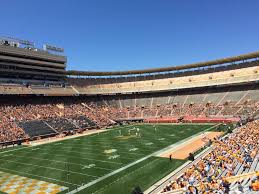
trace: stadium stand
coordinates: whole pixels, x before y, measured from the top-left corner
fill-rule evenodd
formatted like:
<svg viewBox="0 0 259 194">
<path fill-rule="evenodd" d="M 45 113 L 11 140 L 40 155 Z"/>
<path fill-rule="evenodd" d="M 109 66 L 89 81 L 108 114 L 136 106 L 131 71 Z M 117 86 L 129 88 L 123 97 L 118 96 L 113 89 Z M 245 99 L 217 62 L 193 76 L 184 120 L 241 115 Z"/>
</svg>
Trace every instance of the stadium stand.
<svg viewBox="0 0 259 194">
<path fill-rule="evenodd" d="M 67 119 L 63 118 L 53 118 L 55 119 L 50 119 L 46 121 L 45 121 L 50 127 L 59 132 L 70 131 L 78 128 L 77 126 L 72 123 Z"/>
<path fill-rule="evenodd" d="M 249 117 L 255 115 L 259 108 L 258 102 L 259 102 L 258 84 L 250 84 L 245 86 L 234 86 L 211 88 L 204 89 L 204 88 L 192 90 L 180 90 L 172 92 L 141 94 L 132 94 L 100 96 L 87 96 L 61 97 L 57 98 L 53 97 L 18 96 L 8 96 L 8 101 L 5 95 L 1 97 L 2 104 L 1 106 L 3 118 L 9 118 L 5 122 L 11 126 L 16 125 L 14 121 L 21 122 L 33 120 L 48 120 L 47 123 L 55 130 L 59 132 L 81 128 L 85 128 L 97 126 L 107 126 L 113 123 L 113 121 L 120 119 L 127 119 L 168 118 L 177 118 L 190 116 L 201 117 L 216 117 L 220 118 L 225 117 Z M 18 138 L 25 138 L 27 134 L 19 133 Z M 19 128 L 17 125 L 13 128 Z M 66 126 L 64 129 L 62 125 Z"/>
<path fill-rule="evenodd" d="M 40 136 L 51 134 L 56 134 L 57 132 L 52 129 L 47 123 L 41 120 L 32 120 L 34 121 L 29 121 L 21 122 L 18 124 L 25 132 L 27 134 L 31 137 Z"/>
<path fill-rule="evenodd" d="M 160 123 L 165 122 L 236 122 L 258 116 L 259 106 L 259 52 L 252 53 L 205 62 L 163 68 L 114 72 L 90 72 L 66 71 L 66 65 L 67 61 L 66 57 L 35 48 L 22 48 L 6 45 L 0 45 L 0 143 L 46 137 L 53 135 L 72 133 L 82 130 L 97 129 L 115 124 L 116 122 L 131 121 Z M 227 139 L 219 140 L 214 142 L 223 146 L 231 140 L 232 136 L 240 138 L 242 134 L 253 143 L 254 139 L 248 134 L 243 134 L 244 129 L 250 130 L 253 135 L 256 121 L 238 130 Z M 224 161 L 219 166 L 214 164 L 210 165 L 217 172 L 216 177 L 221 178 L 230 173 L 225 166 L 230 167 L 231 163 Z M 240 166 L 245 167 L 246 163 L 237 161 L 232 162 L 233 175 L 242 174 Z M 252 160 L 251 166 L 243 172 L 249 172 L 256 169 L 256 162 Z M 244 149 L 253 149 L 247 143 L 240 140 L 243 145 Z M 215 150 L 209 156 L 216 158 L 220 150 Z M 253 181 L 249 179 L 243 184 L 246 188 Z M 258 157 L 250 153 L 245 160 Z M 238 159 L 244 159 L 243 150 L 241 150 Z M 233 184 L 230 188 L 235 188 L 238 184 Z M 180 185 L 185 184 L 184 180 Z"/>
<path fill-rule="evenodd" d="M 214 140 L 212 150 L 204 157 L 194 162 L 190 167 L 183 171 L 182 175 L 173 180 L 171 180 L 169 184 L 165 186 L 161 193 L 167 194 L 178 193 L 208 193 L 216 191 L 219 193 L 255 193 L 252 191 L 259 191 L 258 183 L 259 177 L 259 132 L 259 120 L 256 120 L 238 128 L 234 132 L 227 136 Z M 248 177 L 242 176 L 239 175 L 250 173 L 252 173 L 252 175 Z M 230 180 L 235 180 L 231 182 Z"/>
<path fill-rule="evenodd" d="M 249 67 L 241 69 L 231 70 L 227 70 L 225 71 L 206 74 L 197 75 L 181 77 L 160 79 L 158 80 L 152 80 L 140 81 L 117 83 L 103 84 L 89 85 L 82 88 L 82 84 L 81 85 L 73 85 L 76 89 L 78 91 L 82 94 L 110 94 L 123 93 L 138 92 L 159 91 L 163 91 L 180 89 L 187 88 L 193 88 L 220 85 L 232 84 L 241 83 L 245 82 L 247 80 L 254 81 L 258 80 L 259 75 L 259 71 L 258 66 L 253 67 Z M 72 81 L 75 84 L 75 80 Z"/>
<path fill-rule="evenodd" d="M 25 139 L 29 137 L 41 136 L 46 135 L 53 134 L 57 134 L 65 131 L 69 131 L 77 129 L 87 129 L 97 127 L 95 122 L 88 118 L 91 117 L 96 120 L 98 120 L 96 114 L 95 116 L 94 111 L 82 112 L 86 108 L 80 103 L 74 104 L 69 101 L 73 100 L 65 98 L 61 102 L 57 96 L 57 98 L 37 97 L 18 97 L 12 96 L 7 99 L 4 96 L 1 101 L 6 103 L 0 106 L 1 114 L 1 122 L 0 129 L 4 134 L 4 130 L 10 129 L 12 131 L 10 133 L 6 132 L 5 135 L 1 135 L 0 142 L 9 141 L 13 141 L 16 139 Z M 10 134 L 14 137 L 9 137 Z M 99 124 L 103 124 L 100 121 Z M 17 135 L 12 135 L 15 133 Z"/>
<path fill-rule="evenodd" d="M 255 94 L 259 85 L 253 85 L 253 90 L 242 90 L 245 88 L 234 86 L 226 88 L 209 89 L 204 96 L 204 91 L 196 90 L 185 94 L 185 91 L 181 91 L 161 94 L 161 99 L 158 94 L 150 94 L 148 99 L 145 93 L 142 99 L 142 94 L 130 95 L 120 95 L 120 98 L 111 96 L 93 97 L 61 97 L 57 98 L 53 97 L 14 97 L 16 96 L 9 97 L 9 102 L 4 102 L 1 107 L 3 118 L 9 118 L 8 123 L 12 126 L 14 121 L 21 122 L 39 119 L 43 121 L 47 120 L 47 122 L 51 127 L 59 132 L 76 129 L 84 127 L 94 127 L 96 122 L 98 126 L 106 126 L 112 124 L 112 120 L 140 118 L 144 119 L 151 118 L 177 118 L 190 116 L 201 117 L 225 117 L 250 116 L 254 114 L 258 111 L 258 107 L 259 95 L 253 97 L 248 101 L 240 102 L 240 96 L 249 96 L 250 92 Z M 228 96 L 233 100 L 230 104 Z M 123 105 L 122 108 L 118 108 L 118 104 Z M 7 100 L 3 96 L 1 101 Z M 16 103 L 19 98 L 20 103 Z M 123 108 L 126 103 L 127 107 Z M 214 96 L 221 96 L 216 98 Z M 64 129 L 62 125 L 66 126 Z"/>
<path fill-rule="evenodd" d="M 84 116 L 74 116 L 76 117 L 72 117 L 68 119 L 68 120 L 76 126 L 78 127 L 76 128 L 88 128 L 95 127 L 96 125 L 96 123 Z"/>
<path fill-rule="evenodd" d="M 200 117 L 204 116 L 211 117 L 223 117 L 250 116 L 255 114 L 258 109 L 258 103 L 259 99 L 258 90 L 258 84 L 244 86 L 235 86 L 219 88 L 213 88 L 207 89 L 204 95 L 204 89 L 188 91 L 182 90 L 182 91 L 162 93 L 153 93 L 149 94 L 147 99 L 147 94 L 123 95 L 115 96 L 87 97 L 65 97 L 61 98 L 49 97 L 21 97 L 9 96 L 9 102 L 4 102 L 1 107 L 3 116 L 11 118 L 18 122 L 24 121 L 42 119 L 58 119 L 49 122 L 50 127 L 54 122 L 61 125 L 65 123 L 68 128 L 75 129 L 79 127 L 79 119 L 87 124 L 80 127 L 90 126 L 93 127 L 93 122 L 100 126 L 106 126 L 112 124 L 111 120 L 139 118 L 168 118 L 172 117 L 177 118 L 185 116 L 193 116 Z M 6 100 L 6 96 L 2 96 L 2 101 Z M 12 126 L 15 125 L 10 123 L 13 122 L 10 118 L 9 124 Z M 59 127 L 57 131 L 63 131 Z M 15 102 L 19 99 L 19 103 Z M 56 125 L 52 128 L 56 129 Z M 249 90 L 244 89 L 249 87 Z M 75 115 L 79 117 L 77 119 Z"/>
<path fill-rule="evenodd" d="M 219 193 L 238 193 L 242 192 L 251 193 L 258 192 L 259 178 L 259 127 L 259 114 L 259 52 L 252 53 L 205 62 L 163 68 L 113 72 L 90 72 L 66 71 L 66 65 L 67 61 L 66 57 L 35 48 L 21 48 L 7 44 L 0 45 L 0 144 L 4 145 L 9 143 L 25 141 L 48 137 L 80 132 L 84 130 L 97 129 L 124 122 L 171 123 L 233 123 L 240 123 L 250 121 L 246 125 L 242 125 L 226 136 L 213 140 L 212 146 L 206 152 L 184 168 L 179 175 L 170 179 L 159 193 L 169 194 L 176 193 L 211 193 L 215 190 Z"/>
</svg>

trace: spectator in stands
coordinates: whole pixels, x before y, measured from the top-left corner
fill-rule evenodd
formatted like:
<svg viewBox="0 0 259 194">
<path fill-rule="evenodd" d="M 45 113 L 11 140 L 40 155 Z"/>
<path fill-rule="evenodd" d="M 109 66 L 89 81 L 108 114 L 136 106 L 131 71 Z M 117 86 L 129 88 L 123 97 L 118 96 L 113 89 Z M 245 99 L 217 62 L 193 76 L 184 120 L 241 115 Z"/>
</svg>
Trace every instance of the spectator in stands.
<svg viewBox="0 0 259 194">
<path fill-rule="evenodd" d="M 249 190 L 255 191 L 259 191 L 259 170 L 257 173 L 256 171 L 256 175 L 257 177 L 253 180 L 252 181 L 252 182 L 249 188 L 251 189 Z"/>
<path fill-rule="evenodd" d="M 187 191 L 186 194 L 198 194 L 198 189 L 197 188 L 193 186 L 189 186 Z"/>
<path fill-rule="evenodd" d="M 228 177 L 237 175 L 235 169 L 238 165 L 238 164 L 243 166 L 243 171 L 246 171 L 246 169 L 250 169 L 253 161 L 258 154 L 259 144 L 259 121 L 254 121 L 240 128 L 236 129 L 233 133 L 228 135 L 228 137 L 219 139 L 215 139 L 213 143 L 213 150 L 195 165 L 191 166 L 182 176 L 177 179 L 175 183 L 167 186 L 166 189 L 168 191 L 180 188 L 186 189 L 186 193 L 190 192 L 191 186 L 196 186 L 200 193 L 209 193 L 216 190 L 220 193 L 227 193 L 231 190 L 230 184 L 228 181 Z M 250 185 L 251 190 L 258 191 L 259 180 L 258 178 L 252 182 L 251 187 Z M 238 189 L 241 193 L 244 190 L 240 185 Z"/>
<path fill-rule="evenodd" d="M 191 153 L 189 153 L 188 159 L 192 161 L 194 161 L 194 155 Z"/>
<path fill-rule="evenodd" d="M 47 99 L 42 102 L 33 103 L 33 99 L 28 99 L 28 101 L 21 102 L 21 104 L 13 104 L 16 102 L 12 102 L 7 105 L 0 105 L 0 142 L 5 142 L 28 138 L 28 135 L 17 125 L 21 122 L 33 120 L 40 120 L 52 118 L 64 118 L 69 119 L 71 118 L 75 124 L 80 124 L 81 121 L 77 119 L 72 119 L 78 116 L 84 116 L 97 123 L 98 127 L 102 127 L 107 126 L 112 124 L 112 120 L 109 119 L 118 116 L 115 108 L 108 109 L 108 107 L 103 105 L 98 106 L 92 102 L 84 101 L 86 100 L 75 100 L 69 99 L 61 101 L 62 103 L 54 99 L 48 100 Z"/>
</svg>

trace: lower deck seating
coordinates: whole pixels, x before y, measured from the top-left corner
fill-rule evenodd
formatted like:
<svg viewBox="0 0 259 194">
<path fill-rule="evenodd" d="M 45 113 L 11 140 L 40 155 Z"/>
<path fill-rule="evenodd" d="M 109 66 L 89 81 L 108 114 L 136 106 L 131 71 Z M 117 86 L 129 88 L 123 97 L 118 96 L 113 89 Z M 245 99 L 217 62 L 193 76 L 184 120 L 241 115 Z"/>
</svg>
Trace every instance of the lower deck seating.
<svg viewBox="0 0 259 194">
<path fill-rule="evenodd" d="M 91 128 L 96 126 L 96 123 L 84 116 L 74 116 L 76 117 L 64 118 L 50 118 L 46 120 L 34 120 L 22 122 L 19 123 L 19 126 L 24 129 L 25 133 L 29 135 L 31 137 L 39 136 L 51 134 L 60 133 L 67 131 L 71 131 L 76 129 Z"/>
<path fill-rule="evenodd" d="M 41 136 L 50 134 L 54 134 L 58 133 L 56 132 L 49 126 L 43 121 L 39 120 L 32 120 L 34 121 L 30 121 L 20 122 L 19 125 L 25 132 L 27 134 L 31 137 Z"/>
<path fill-rule="evenodd" d="M 259 120 L 257 120 L 237 129 L 231 134 L 223 138 L 213 141 L 212 151 L 201 159 L 198 163 L 195 163 L 181 175 L 164 188 L 161 192 L 166 194 L 169 193 L 174 193 L 173 191 L 191 193 L 193 189 L 199 192 L 197 193 L 212 193 L 217 190 L 220 193 L 229 193 L 229 191 L 234 192 L 240 189 L 253 193 L 251 189 L 251 185 L 254 180 L 259 178 L 259 177 L 252 177 L 235 182 L 229 183 L 228 178 L 250 172 L 259 171 Z"/>
<path fill-rule="evenodd" d="M 96 126 L 96 123 L 91 120 L 88 118 L 84 116 L 74 116 L 76 117 L 72 117 L 68 119 L 71 123 L 80 128 L 88 128 Z"/>
<path fill-rule="evenodd" d="M 62 118 L 56 118 L 52 119 L 46 120 L 46 123 L 54 129 L 59 132 L 70 131 L 78 128 L 80 128 L 70 122 L 68 119 Z"/>
<path fill-rule="evenodd" d="M 230 188 L 231 193 L 238 193 L 238 191 L 242 191 L 248 193 L 250 192 L 248 191 L 252 189 L 250 188 L 253 181 L 257 179 L 256 175 L 253 176 L 239 181 L 234 181 L 236 182 L 231 183 Z M 239 166 L 235 168 L 237 169 L 236 174 L 238 175 L 244 173 L 249 173 L 257 171 L 259 171 L 259 155 L 252 159 L 254 160 L 250 163 L 252 164 L 248 167 L 244 168 L 242 164 L 239 164 Z"/>
<path fill-rule="evenodd" d="M 186 116 L 207 117 L 234 117 L 251 118 L 258 114 L 259 106 L 259 96 L 257 95 L 259 90 L 259 85 L 255 84 L 247 89 L 243 87 L 235 86 L 220 88 L 199 89 L 192 91 L 181 90 L 177 91 L 170 91 L 162 93 L 139 94 L 130 94 L 95 96 L 52 97 L 30 96 L 4 96 L 0 97 L 0 141 L 11 141 L 17 139 L 23 139 L 27 138 L 23 131 L 17 127 L 15 123 L 23 122 L 32 120 L 48 121 L 49 125 L 53 125 L 52 130 L 59 132 L 81 128 L 87 128 L 95 126 L 99 128 L 111 125 L 117 120 L 136 118 L 181 118 Z M 213 99 L 215 94 L 218 99 Z M 56 120 L 50 121 L 54 118 L 59 118 Z"/>
</svg>

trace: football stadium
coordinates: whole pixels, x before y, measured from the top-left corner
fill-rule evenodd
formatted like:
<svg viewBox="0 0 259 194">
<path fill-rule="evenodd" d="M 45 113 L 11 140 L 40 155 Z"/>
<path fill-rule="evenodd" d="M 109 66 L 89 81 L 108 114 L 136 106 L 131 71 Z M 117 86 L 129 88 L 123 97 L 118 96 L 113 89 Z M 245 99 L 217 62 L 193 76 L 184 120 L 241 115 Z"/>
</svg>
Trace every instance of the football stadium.
<svg viewBox="0 0 259 194">
<path fill-rule="evenodd" d="M 50 44 L 36 45 L 33 41 L 6 36 L 0 36 L 0 194 L 153 194 L 195 194 L 230 193 L 234 194 L 247 193 L 254 194 L 259 193 L 259 52 L 257 51 L 231 56 L 223 55 L 219 58 L 191 63 L 131 70 L 103 71 L 71 70 L 69 60 L 70 56 L 65 54 L 64 48 Z"/>
<path fill-rule="evenodd" d="M 251 187 L 259 170 L 258 151 L 259 127 L 257 119 L 259 114 L 259 52 L 250 53 L 216 60 L 178 66 L 137 71 L 99 72 L 66 71 L 66 56 L 52 54 L 51 50 L 63 50 L 46 44 L 47 49 L 32 48 L 28 42 L 3 38 L 0 46 L 1 76 L 1 117 L 0 192 L 7 193 L 129 193 L 134 190 L 143 190 L 147 193 L 183 193 L 187 184 L 200 190 L 205 189 L 223 189 L 227 186 L 233 190 L 241 185 L 245 188 Z M 220 179 L 224 184 L 218 184 Z"/>
</svg>

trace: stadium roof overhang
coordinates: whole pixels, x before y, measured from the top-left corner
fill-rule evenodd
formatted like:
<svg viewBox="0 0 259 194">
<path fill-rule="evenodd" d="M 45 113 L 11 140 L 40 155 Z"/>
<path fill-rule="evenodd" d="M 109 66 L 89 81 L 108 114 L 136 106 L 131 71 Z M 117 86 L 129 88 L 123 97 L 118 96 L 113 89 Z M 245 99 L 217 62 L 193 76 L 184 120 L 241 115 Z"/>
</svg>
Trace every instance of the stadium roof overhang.
<svg viewBox="0 0 259 194">
<path fill-rule="evenodd" d="M 196 63 L 178 66 L 173 66 L 161 68 L 156 68 L 140 70 L 119 71 L 93 72 L 95 71 L 83 71 L 69 70 L 65 73 L 68 75 L 77 76 L 110 76 L 131 75 L 142 74 L 155 73 L 166 72 L 182 70 L 196 68 L 207 67 L 215 65 L 219 65 L 227 63 L 231 63 L 239 61 L 242 61 L 259 57 L 259 52 L 252 52 L 254 53 L 250 53 L 237 56 L 230 57 L 214 60 L 203 62 Z"/>
</svg>

